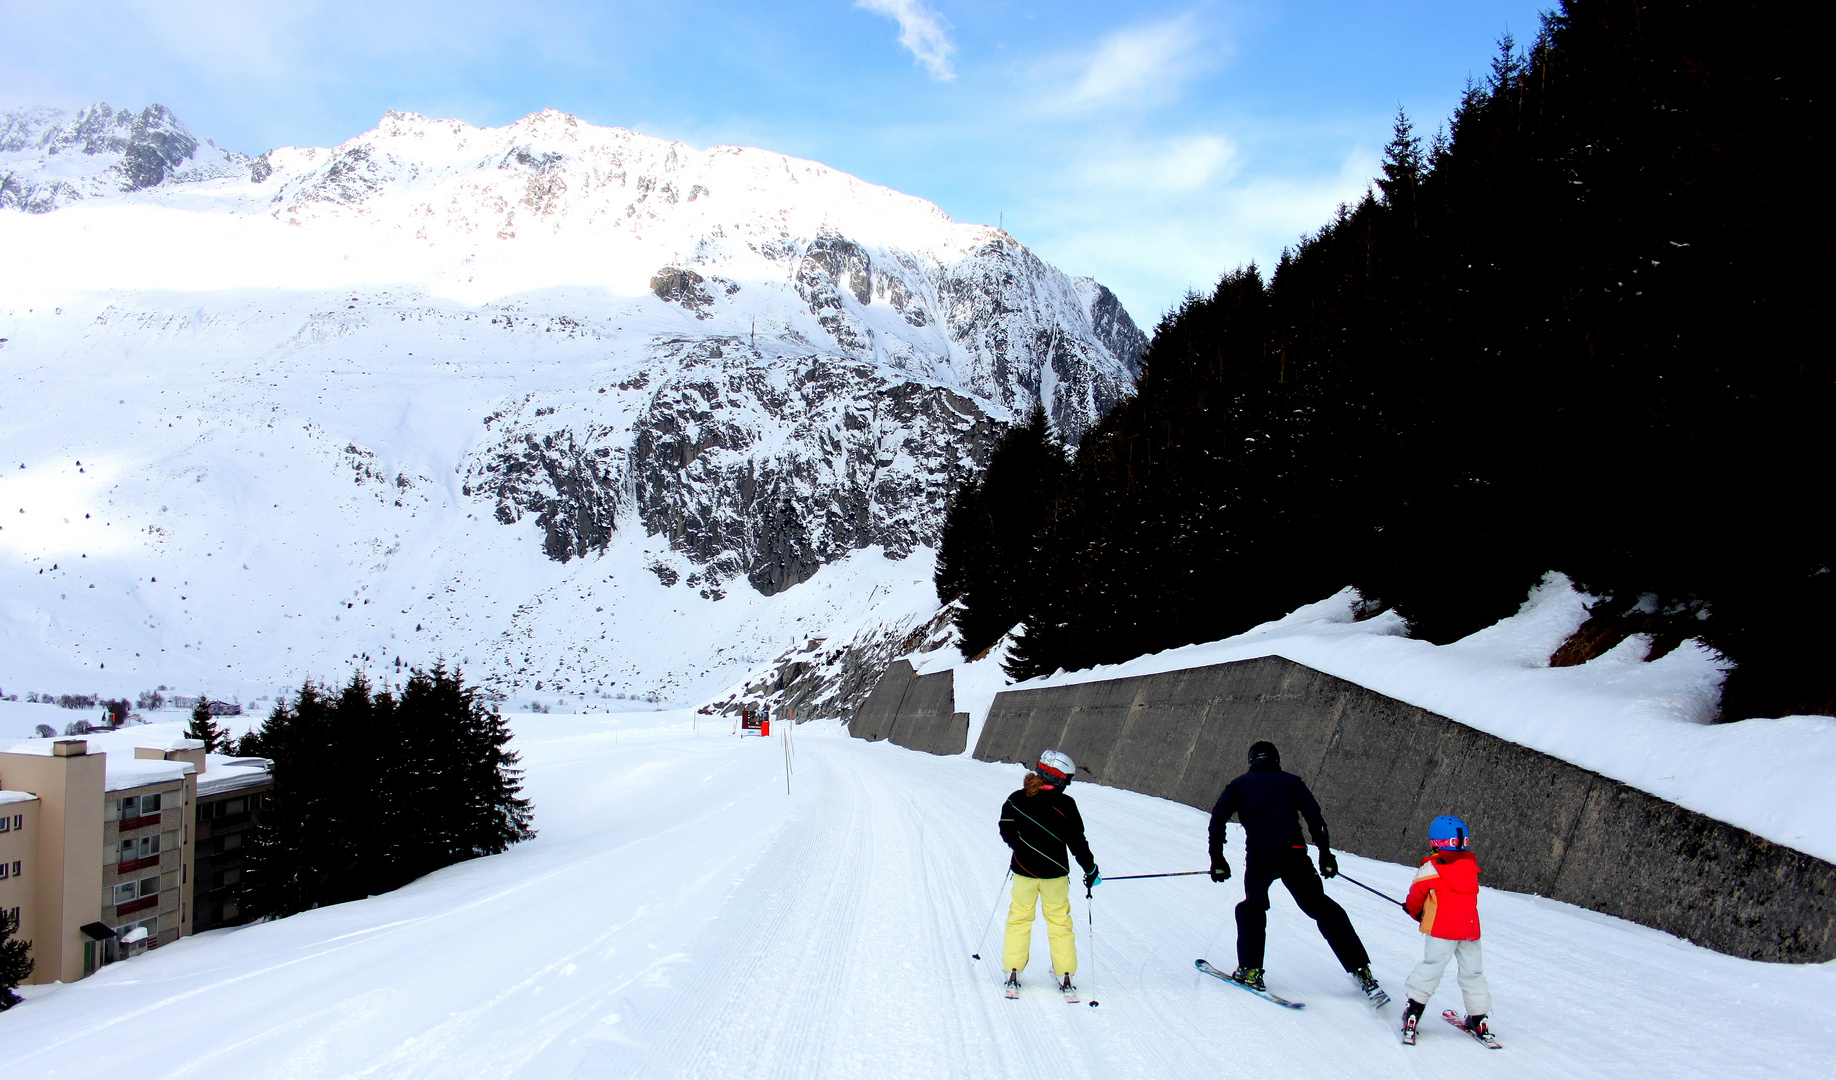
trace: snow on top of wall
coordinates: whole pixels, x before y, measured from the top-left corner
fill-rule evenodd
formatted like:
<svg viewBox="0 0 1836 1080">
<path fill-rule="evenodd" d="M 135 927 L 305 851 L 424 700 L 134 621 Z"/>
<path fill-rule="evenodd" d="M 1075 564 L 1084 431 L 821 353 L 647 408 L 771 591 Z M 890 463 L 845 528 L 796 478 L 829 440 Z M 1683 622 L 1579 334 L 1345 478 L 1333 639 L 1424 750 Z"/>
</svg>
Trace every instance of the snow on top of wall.
<svg viewBox="0 0 1836 1080">
<path fill-rule="evenodd" d="M 956 667 L 957 707 L 971 714 L 970 748 L 975 746 L 995 694 L 1005 690 L 1058 686 L 1146 675 L 1273 655 L 1281 656 L 1566 761 L 1828 861 L 1836 857 L 1836 717 L 1798 716 L 1714 724 L 1725 661 L 1693 639 L 1657 660 L 1646 661 L 1652 640 L 1637 634 L 1588 664 L 1551 668 L 1547 658 L 1585 620 L 1588 598 L 1558 573 L 1536 586 L 1517 614 L 1447 646 L 1405 637 L 1405 621 L 1392 611 L 1357 622 L 1355 591 L 1349 589 L 1230 638 L 1173 649 L 1115 664 L 1009 684 L 999 669 L 1006 643 L 981 661 Z M 920 674 L 953 666 L 953 650 L 913 659 Z"/>
</svg>

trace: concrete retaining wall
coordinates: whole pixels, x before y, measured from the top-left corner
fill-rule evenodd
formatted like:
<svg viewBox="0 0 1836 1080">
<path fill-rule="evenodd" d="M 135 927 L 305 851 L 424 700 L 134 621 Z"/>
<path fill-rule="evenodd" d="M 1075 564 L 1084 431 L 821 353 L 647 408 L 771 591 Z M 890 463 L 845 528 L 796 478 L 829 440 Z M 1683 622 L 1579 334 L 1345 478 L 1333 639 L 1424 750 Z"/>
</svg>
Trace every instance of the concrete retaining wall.
<svg viewBox="0 0 1836 1080">
<path fill-rule="evenodd" d="M 887 740 L 902 746 L 941 755 L 961 754 L 967 749 L 968 714 L 954 711 L 954 669 L 918 677 L 908 661 L 895 661 L 849 723 L 851 735 L 872 741 Z"/>
<path fill-rule="evenodd" d="M 1546 896 L 1655 927 L 1723 952 L 1767 961 L 1818 962 L 1836 958 L 1836 866 L 1578 767 L 1280 657 L 1262 658 L 1154 675 L 998 694 L 974 751 L 980 760 L 1027 763 L 1045 748 L 1061 748 L 1078 762 L 1080 780 L 1125 788 L 1209 810 L 1225 783 L 1243 771 L 1247 747 L 1262 738 L 1280 746 L 1284 768 L 1304 778 L 1320 800 L 1336 849 L 1410 866 L 1424 854 L 1427 824 L 1437 814 L 1456 813 L 1472 826 L 1487 886 Z M 854 719 L 852 732 L 938 753 L 955 752 L 939 717 L 967 720 L 944 697 L 948 671 L 914 679 L 909 665 L 895 664 Z M 1193 853 L 1203 854 L 1205 836 L 1194 833 Z"/>
</svg>

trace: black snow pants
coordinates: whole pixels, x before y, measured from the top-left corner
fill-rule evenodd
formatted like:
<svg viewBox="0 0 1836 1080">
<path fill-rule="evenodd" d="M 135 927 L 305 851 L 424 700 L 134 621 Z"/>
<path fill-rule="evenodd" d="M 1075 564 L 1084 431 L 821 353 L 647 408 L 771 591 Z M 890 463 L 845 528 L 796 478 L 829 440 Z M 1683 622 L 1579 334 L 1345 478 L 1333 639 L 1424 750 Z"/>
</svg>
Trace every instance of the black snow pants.
<svg viewBox="0 0 1836 1080">
<path fill-rule="evenodd" d="M 1323 885 L 1304 847 L 1288 851 L 1248 852 L 1243 880 L 1245 897 L 1235 910 L 1238 932 L 1238 962 L 1242 967 L 1263 968 L 1270 886 L 1278 879 L 1282 881 L 1303 913 L 1315 919 L 1320 931 L 1347 972 L 1369 964 L 1368 955 L 1343 908 L 1324 894 Z"/>
</svg>

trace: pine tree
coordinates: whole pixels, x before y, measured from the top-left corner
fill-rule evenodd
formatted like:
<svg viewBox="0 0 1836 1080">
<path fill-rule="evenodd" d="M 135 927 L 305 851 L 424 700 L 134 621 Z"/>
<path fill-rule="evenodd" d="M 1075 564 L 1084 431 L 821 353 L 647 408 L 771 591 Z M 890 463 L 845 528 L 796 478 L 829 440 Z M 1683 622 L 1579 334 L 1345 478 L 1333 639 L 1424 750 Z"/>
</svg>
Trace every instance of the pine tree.
<svg viewBox="0 0 1836 1080">
<path fill-rule="evenodd" d="M 11 909 L 0 909 L 0 1011 L 4 1011 L 23 1000 L 13 991 L 31 975 L 35 967 L 35 960 L 31 955 L 31 943 L 16 939 L 21 921 L 11 913 Z"/>
<path fill-rule="evenodd" d="M 1604 618 L 1638 603 L 1683 615 L 1663 633 L 1699 636 L 1737 663 L 1723 695 L 1728 717 L 1829 711 L 1836 686 L 1816 657 L 1836 650 L 1836 631 L 1826 619 L 1836 544 L 1799 512 L 1831 501 L 1836 379 L 1811 314 L 1820 310 L 1820 279 L 1799 269 L 1829 225 L 1801 208 L 1817 204 L 1823 157 L 1815 42 L 1781 5 L 1706 1 L 1651 7 L 1600 0 L 1567 0 L 1524 54 L 1508 36 L 1424 159 L 1407 116 L 1399 115 L 1377 188 L 1285 254 L 1267 288 L 1231 273 L 1211 296 L 1190 296 L 1157 326 L 1136 389 L 1080 443 L 1073 479 L 1037 546 L 1054 572 L 1020 603 L 1027 632 L 1008 657 L 1014 675 L 1080 667 L 1230 633 L 1350 583 L 1404 614 L 1418 637 L 1449 642 L 1510 613 L 1545 570 L 1561 569 L 1602 600 Z"/>
<path fill-rule="evenodd" d="M 985 529 L 986 551 L 980 560 L 964 560 L 961 572 L 963 609 L 957 619 L 959 646 L 966 657 L 985 652 L 1019 622 L 1021 602 L 1042 581 L 1044 537 L 1063 493 L 1068 471 L 1064 453 L 1052 432 L 1043 407 L 1036 405 L 1024 423 L 1010 430 L 998 444 L 970 505 L 969 537 Z"/>
<path fill-rule="evenodd" d="M 1413 219 L 1416 188 L 1425 164 L 1419 139 L 1414 135 L 1413 126 L 1399 104 L 1394 122 L 1392 139 L 1386 147 L 1382 166 L 1384 177 L 1377 181 L 1384 194 L 1385 203 L 1394 207 L 1406 207 L 1408 215 Z"/>
<path fill-rule="evenodd" d="M 209 708 L 210 702 L 201 695 L 190 715 L 190 719 L 186 732 L 186 737 L 204 742 L 207 753 L 228 754 L 231 750 L 231 741 L 226 728 L 217 723 Z"/>
<path fill-rule="evenodd" d="M 272 790 L 250 847 L 242 897 L 251 913 L 276 917 L 388 891 L 457 861 L 497 853 L 533 834 L 530 803 L 521 797 L 517 755 L 505 749 L 512 735 L 498 714 L 442 665 L 428 671 L 416 668 L 399 694 L 376 690 L 357 672 L 335 697 L 308 683 L 292 702 L 279 702 L 257 735 L 274 764 Z"/>
</svg>

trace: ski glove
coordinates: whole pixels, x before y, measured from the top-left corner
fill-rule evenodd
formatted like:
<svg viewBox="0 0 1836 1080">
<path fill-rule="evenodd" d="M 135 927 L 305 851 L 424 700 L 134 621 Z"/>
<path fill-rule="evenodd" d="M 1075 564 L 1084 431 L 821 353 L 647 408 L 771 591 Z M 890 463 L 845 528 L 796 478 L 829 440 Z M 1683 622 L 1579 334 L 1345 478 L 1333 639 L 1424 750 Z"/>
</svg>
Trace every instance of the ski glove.
<svg viewBox="0 0 1836 1080">
<path fill-rule="evenodd" d="M 1221 856 L 1214 858 L 1210 872 L 1211 880 L 1215 883 L 1221 883 L 1228 880 L 1231 876 L 1232 872 L 1227 860 Z"/>
<path fill-rule="evenodd" d="M 1319 871 L 1322 877 L 1328 879 L 1335 877 L 1338 873 L 1338 866 L 1336 858 L 1330 849 L 1322 848 L 1319 854 Z"/>
<path fill-rule="evenodd" d="M 1088 890 L 1101 883 L 1102 879 L 1099 871 L 1097 867 L 1093 866 L 1084 874 L 1084 884 Z"/>
</svg>

